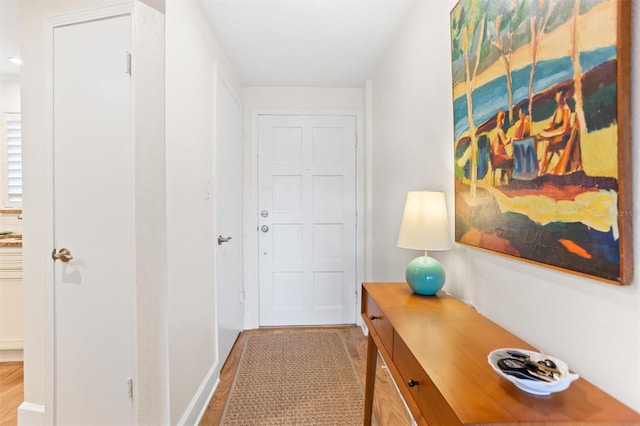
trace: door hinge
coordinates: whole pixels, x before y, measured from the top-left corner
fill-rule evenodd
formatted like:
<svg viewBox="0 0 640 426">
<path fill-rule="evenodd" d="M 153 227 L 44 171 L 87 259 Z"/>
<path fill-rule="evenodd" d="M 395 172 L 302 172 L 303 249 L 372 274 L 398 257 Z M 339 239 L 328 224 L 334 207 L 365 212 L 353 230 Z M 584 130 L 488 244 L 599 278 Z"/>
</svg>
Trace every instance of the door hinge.
<svg viewBox="0 0 640 426">
<path fill-rule="evenodd" d="M 132 57 L 131 53 L 127 51 L 126 54 L 126 68 L 125 72 L 130 76 L 132 75 Z"/>
<path fill-rule="evenodd" d="M 133 380 L 132 378 L 128 378 L 127 381 L 128 397 L 130 401 L 133 401 Z"/>
</svg>

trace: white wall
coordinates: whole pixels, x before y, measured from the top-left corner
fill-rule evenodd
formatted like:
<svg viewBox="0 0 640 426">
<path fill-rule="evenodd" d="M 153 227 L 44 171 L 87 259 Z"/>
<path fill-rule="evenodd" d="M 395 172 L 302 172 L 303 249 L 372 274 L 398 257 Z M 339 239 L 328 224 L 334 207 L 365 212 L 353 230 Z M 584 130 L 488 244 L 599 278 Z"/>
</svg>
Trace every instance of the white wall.
<svg viewBox="0 0 640 426">
<path fill-rule="evenodd" d="M 479 311 L 531 344 L 564 360 L 582 376 L 634 409 L 640 412 L 640 271 L 636 271 L 634 282 L 628 287 L 615 286 L 507 258 L 457 244 L 451 252 L 431 254 L 442 261 L 448 274 L 445 290 L 476 305 Z M 402 281 L 406 263 L 418 253 L 395 247 L 406 191 L 427 188 L 446 192 L 453 235 L 453 141 L 449 14 L 456 0 L 436 0 L 417 3 L 401 32 L 389 48 L 373 79 L 372 206 L 371 276 L 367 279 Z M 640 260 L 640 232 L 637 225 L 634 237 L 635 264 Z M 640 196 L 639 170 L 633 170 L 634 200 Z M 640 77 L 637 48 L 633 52 L 633 78 Z M 640 121 L 638 111 L 632 109 L 632 128 L 638 128 Z M 639 105 L 640 89 L 634 84 L 632 105 Z M 640 19 L 640 4 L 633 3 L 633 19 Z M 635 31 L 632 44 L 640 47 L 640 31 Z M 640 164 L 638 150 L 634 149 L 634 167 Z"/>
<path fill-rule="evenodd" d="M 134 38 L 132 74 L 134 78 L 133 92 L 134 96 L 135 155 L 136 281 L 136 373 L 137 387 L 134 398 L 137 402 L 137 420 L 139 424 L 165 424 L 169 418 L 169 390 L 170 384 L 168 372 L 169 357 L 167 323 L 167 309 L 168 287 L 167 272 L 166 197 L 164 184 L 166 177 L 165 120 L 165 70 L 163 66 L 165 58 L 165 15 L 150 5 L 158 6 L 163 0 L 154 0 L 150 2 L 134 2 L 133 34 Z"/>
<path fill-rule="evenodd" d="M 244 256 L 245 274 L 245 316 L 244 325 L 246 329 L 257 328 L 259 324 L 259 307 L 258 264 L 257 213 L 258 209 L 257 200 L 257 164 L 256 160 L 257 152 L 257 146 L 252 133 L 252 118 L 254 113 L 258 111 L 273 110 L 285 111 L 302 110 L 320 112 L 324 110 L 363 111 L 364 107 L 363 100 L 364 91 L 360 88 L 320 88 L 298 87 L 248 87 L 243 89 L 244 115 L 244 193 L 246 197 L 244 205 L 244 217 L 245 229 L 244 242 L 245 252 Z"/>
<path fill-rule="evenodd" d="M 251 109 L 260 108 L 277 108 L 286 109 L 301 108 L 324 109 L 351 109 L 362 108 L 362 102 L 363 90 L 360 88 L 323 88 L 301 87 L 245 87 L 243 90 L 243 99 L 245 103 L 245 118 L 250 118 Z"/>
<path fill-rule="evenodd" d="M 134 82 L 135 105 L 136 193 L 136 249 L 137 335 L 136 356 L 145 362 L 138 362 L 136 386 L 137 419 L 142 423 L 159 424 L 168 422 L 168 389 L 166 319 L 165 226 L 164 203 L 164 124 L 163 120 L 164 98 L 162 58 L 164 54 L 164 25 L 162 15 L 142 4 L 137 4 L 135 51 L 142 53 L 134 59 L 134 72 L 141 77 Z M 47 73 L 44 30 L 46 18 L 120 4 L 121 0 L 87 0 L 49 1 L 27 0 L 20 3 L 20 28 L 21 52 L 24 62 L 21 72 L 24 179 L 23 223 L 24 284 L 24 400 L 18 415 L 19 425 L 42 424 L 51 419 L 51 407 L 47 407 L 50 385 L 49 381 L 53 376 L 51 346 L 48 333 L 47 312 L 52 305 L 46 285 L 51 267 L 49 235 L 48 196 L 47 192 L 48 166 L 46 154 L 49 137 L 47 131 L 49 90 L 47 86 Z M 145 32 L 145 37 L 138 37 L 139 32 Z M 154 217 L 148 217 L 151 210 Z M 153 0 L 157 4 L 162 0 Z"/>
<path fill-rule="evenodd" d="M 167 192 L 170 366 L 171 398 L 171 424 L 192 421 L 211 388 L 223 361 L 217 358 L 216 304 L 214 297 L 214 250 L 217 246 L 214 233 L 213 208 L 211 197 L 205 194 L 212 189 L 207 182 L 213 181 L 214 85 L 217 70 L 238 94 L 239 86 L 234 73 L 195 0 L 166 1 L 166 96 Z"/>
<path fill-rule="evenodd" d="M 14 112 L 12 113 L 20 112 L 20 76 L 10 76 L 0 75 L 0 112 Z"/>
</svg>

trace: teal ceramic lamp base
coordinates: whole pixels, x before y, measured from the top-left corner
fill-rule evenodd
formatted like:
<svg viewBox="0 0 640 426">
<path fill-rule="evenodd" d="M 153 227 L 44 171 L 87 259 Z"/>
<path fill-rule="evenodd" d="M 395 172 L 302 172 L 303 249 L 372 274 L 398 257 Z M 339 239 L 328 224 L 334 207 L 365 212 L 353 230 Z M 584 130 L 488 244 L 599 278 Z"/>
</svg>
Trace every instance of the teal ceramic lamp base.
<svg viewBox="0 0 640 426">
<path fill-rule="evenodd" d="M 442 288 L 445 282 L 445 272 L 443 267 L 436 259 L 426 256 L 421 256 L 411 261 L 407 266 L 405 275 L 407 282 L 414 292 L 421 295 L 434 295 Z"/>
</svg>

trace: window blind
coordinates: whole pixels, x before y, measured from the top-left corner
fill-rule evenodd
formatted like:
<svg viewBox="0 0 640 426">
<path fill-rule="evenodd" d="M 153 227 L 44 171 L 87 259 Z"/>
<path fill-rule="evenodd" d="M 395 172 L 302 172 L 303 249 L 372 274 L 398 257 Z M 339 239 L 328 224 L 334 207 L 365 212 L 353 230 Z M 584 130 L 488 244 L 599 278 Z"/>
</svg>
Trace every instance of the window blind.
<svg viewBox="0 0 640 426">
<path fill-rule="evenodd" d="M 4 193 L 5 207 L 15 207 L 20 205 L 22 201 L 22 142 L 21 119 L 20 114 L 14 113 L 5 113 L 6 136 L 3 148 L 4 178 L 4 183 L 3 187 Z"/>
</svg>

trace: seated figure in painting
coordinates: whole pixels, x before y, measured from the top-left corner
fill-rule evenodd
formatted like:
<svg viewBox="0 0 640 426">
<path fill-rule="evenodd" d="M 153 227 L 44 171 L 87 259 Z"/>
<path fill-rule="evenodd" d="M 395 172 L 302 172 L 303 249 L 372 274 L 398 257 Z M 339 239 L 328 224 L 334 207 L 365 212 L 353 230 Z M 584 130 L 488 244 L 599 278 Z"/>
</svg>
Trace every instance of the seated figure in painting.
<svg viewBox="0 0 640 426">
<path fill-rule="evenodd" d="M 528 109 L 526 105 L 524 105 L 519 108 L 518 113 L 518 119 L 514 126 L 514 130 L 513 139 L 519 140 L 527 138 L 531 136 L 531 124 L 528 113 Z"/>
<path fill-rule="evenodd" d="M 495 174 L 497 169 L 501 169 L 500 181 L 504 184 L 508 184 L 513 168 L 514 161 L 513 158 L 513 154 L 507 151 L 507 146 L 511 144 L 512 140 L 506 134 L 503 128 L 505 117 L 505 110 L 499 110 L 496 116 L 496 123 L 495 132 L 490 144 L 490 154 L 492 169 L 492 180 L 491 184 L 494 185 L 495 179 Z"/>
<path fill-rule="evenodd" d="M 518 110 L 518 118 L 511 130 L 513 133 L 513 142 L 512 142 L 514 162 L 514 166 L 512 178 L 520 180 L 531 180 L 538 177 L 538 167 L 539 167 L 536 150 L 535 139 L 531 134 L 531 123 L 527 105 L 522 105 Z"/>
<path fill-rule="evenodd" d="M 539 135 L 539 137 L 551 141 L 559 139 L 565 134 L 570 125 L 571 110 L 567 102 L 567 96 L 566 89 L 559 89 L 555 96 L 557 104 L 553 114 L 550 119 L 548 125 Z"/>
<path fill-rule="evenodd" d="M 571 160 L 573 164 L 567 169 L 567 163 L 559 171 L 557 167 L 551 172 L 554 174 L 567 174 L 568 170 L 573 171 L 582 169 L 579 150 L 579 124 L 577 119 L 571 120 L 572 116 L 571 110 L 567 102 L 567 96 L 566 89 L 562 88 L 556 94 L 556 99 L 557 105 L 555 110 L 549 121 L 548 126 L 536 136 L 537 142 L 542 144 L 540 159 L 539 175 L 547 174 L 550 162 L 555 154 L 565 158 L 564 162 Z"/>
</svg>

